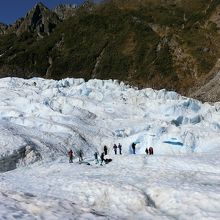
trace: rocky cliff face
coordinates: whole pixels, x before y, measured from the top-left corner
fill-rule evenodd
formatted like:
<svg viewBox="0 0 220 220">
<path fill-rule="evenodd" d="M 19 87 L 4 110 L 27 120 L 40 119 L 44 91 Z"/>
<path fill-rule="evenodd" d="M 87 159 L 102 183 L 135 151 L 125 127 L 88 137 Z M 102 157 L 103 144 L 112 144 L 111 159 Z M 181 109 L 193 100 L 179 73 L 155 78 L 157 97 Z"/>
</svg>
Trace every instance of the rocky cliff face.
<svg viewBox="0 0 220 220">
<path fill-rule="evenodd" d="M 6 33 L 15 33 L 18 35 L 20 35 L 26 32 L 35 32 L 39 35 L 45 34 L 49 35 L 60 21 L 58 15 L 52 11 L 47 8 L 46 6 L 41 3 L 39 3 L 35 5 L 35 6 L 32 10 L 28 12 L 24 18 L 18 20 L 13 24 L 9 27 Z"/>
<path fill-rule="evenodd" d="M 38 76 L 59 79 L 66 77 L 82 77 L 86 79 L 94 78 L 107 79 L 111 78 L 118 79 L 139 87 L 152 87 L 156 89 L 166 88 L 174 90 L 184 95 L 196 97 L 204 101 L 220 101 L 220 95 L 215 88 L 214 84 L 219 81 L 218 73 L 220 69 L 219 61 L 220 57 L 220 2 L 216 0 L 163 0 L 140 0 L 136 1 L 128 0 L 111 0 L 96 6 L 88 0 L 80 7 L 68 5 L 60 5 L 53 10 L 49 9 L 41 3 L 37 4 L 26 16 L 10 26 L 0 24 L 0 76 L 10 76 L 29 77 Z M 210 95 L 206 95 L 210 89 Z"/>
<path fill-rule="evenodd" d="M 58 16 L 42 4 L 37 4 L 34 8 L 34 9 L 29 12 L 26 16 L 24 20 L 21 24 L 17 31 L 18 34 L 24 33 L 26 31 L 37 31 L 37 33 L 45 33 L 49 35 L 59 22 L 59 20 Z"/>
<path fill-rule="evenodd" d="M 8 26 L 2 23 L 0 23 L 0 35 L 1 35 L 5 34 L 8 27 Z"/>
<path fill-rule="evenodd" d="M 61 4 L 57 6 L 53 11 L 58 15 L 59 19 L 63 20 L 75 15 L 77 7 L 77 5 L 65 4 Z"/>
<path fill-rule="evenodd" d="M 43 34 L 45 34 L 49 35 L 53 30 L 56 26 L 59 23 L 63 20 L 75 15 L 77 5 L 65 4 L 61 4 L 59 5 L 53 10 L 48 9 L 44 4 L 40 3 L 37 3 L 34 8 L 28 12 L 24 18 L 19 19 L 13 24 L 9 25 L 9 26 L 2 23 L 0 23 L 0 35 L 12 33 L 17 33 L 15 34 L 20 35 L 26 32 L 36 32 L 39 36 L 43 37 L 42 33 Z"/>
</svg>

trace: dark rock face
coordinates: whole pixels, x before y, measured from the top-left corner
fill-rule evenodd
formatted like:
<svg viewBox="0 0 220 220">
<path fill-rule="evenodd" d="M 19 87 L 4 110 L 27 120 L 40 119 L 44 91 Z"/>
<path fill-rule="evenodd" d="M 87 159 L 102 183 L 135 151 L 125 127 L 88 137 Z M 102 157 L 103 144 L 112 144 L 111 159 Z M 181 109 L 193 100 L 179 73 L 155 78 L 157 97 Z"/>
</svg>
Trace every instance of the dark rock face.
<svg viewBox="0 0 220 220">
<path fill-rule="evenodd" d="M 36 149 L 25 146 L 23 147 L 22 147 L 16 151 L 15 151 L 11 154 L 4 157 L 0 158 L 0 173 L 2 172 L 6 172 L 11 170 L 16 169 L 20 162 L 21 166 L 23 162 L 24 165 L 25 163 L 25 159 L 29 156 L 27 155 L 31 153 L 32 159 L 30 162 L 30 164 L 35 162 L 41 159 L 41 157 L 40 153 L 36 151 Z"/>
<path fill-rule="evenodd" d="M 53 12 L 41 3 L 38 3 L 25 17 L 18 20 L 13 24 L 9 27 L 6 33 L 15 33 L 18 35 L 20 35 L 26 32 L 32 32 L 36 31 L 37 34 L 45 34 L 49 35 L 60 21 L 56 13 Z"/>
<path fill-rule="evenodd" d="M 37 33 L 43 33 L 50 34 L 59 22 L 59 19 L 57 15 L 42 4 L 37 4 L 32 11 L 29 12 L 26 17 L 17 31 L 17 33 L 21 34 L 22 33 L 26 31 L 37 31 Z"/>
</svg>

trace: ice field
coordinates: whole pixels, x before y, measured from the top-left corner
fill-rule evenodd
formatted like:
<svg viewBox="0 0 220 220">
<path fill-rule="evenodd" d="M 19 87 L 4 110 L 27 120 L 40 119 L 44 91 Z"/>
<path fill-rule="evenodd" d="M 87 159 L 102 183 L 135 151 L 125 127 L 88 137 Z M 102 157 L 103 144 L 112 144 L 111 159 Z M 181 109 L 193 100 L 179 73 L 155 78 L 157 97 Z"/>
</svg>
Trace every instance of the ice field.
<svg viewBox="0 0 220 220">
<path fill-rule="evenodd" d="M 152 89 L 146 89 L 140 90 L 116 81 L 91 80 L 86 82 L 82 79 L 66 79 L 59 81 L 36 78 L 27 80 L 16 78 L 5 78 L 0 80 L 0 219 L 141 219 L 220 219 L 220 103 L 204 103 L 164 90 L 157 91 Z M 93 155 L 95 151 L 102 152 L 104 144 L 108 146 L 111 163 L 101 166 L 95 163 Z M 67 153 L 70 148 L 75 152 L 82 148 L 85 159 L 90 165 L 78 163 L 76 157 L 73 163 L 69 165 Z M 122 155 L 113 155 L 113 143 L 122 143 Z M 145 147 L 154 147 L 154 155 L 145 155 Z M 131 146 L 132 142 L 136 143 L 136 155 L 132 154 Z"/>
</svg>

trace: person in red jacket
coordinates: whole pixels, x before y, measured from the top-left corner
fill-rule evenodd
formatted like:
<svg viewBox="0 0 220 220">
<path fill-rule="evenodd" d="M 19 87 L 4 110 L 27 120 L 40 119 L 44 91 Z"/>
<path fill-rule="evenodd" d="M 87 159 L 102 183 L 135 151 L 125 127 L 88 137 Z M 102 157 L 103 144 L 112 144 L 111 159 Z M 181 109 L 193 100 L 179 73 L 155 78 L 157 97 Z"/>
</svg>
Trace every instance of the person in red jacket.
<svg viewBox="0 0 220 220">
<path fill-rule="evenodd" d="M 153 155 L 153 147 L 150 147 L 149 150 L 149 155 Z"/>
<path fill-rule="evenodd" d="M 69 159 L 69 163 L 73 163 L 73 152 L 71 148 L 68 152 Z"/>
</svg>

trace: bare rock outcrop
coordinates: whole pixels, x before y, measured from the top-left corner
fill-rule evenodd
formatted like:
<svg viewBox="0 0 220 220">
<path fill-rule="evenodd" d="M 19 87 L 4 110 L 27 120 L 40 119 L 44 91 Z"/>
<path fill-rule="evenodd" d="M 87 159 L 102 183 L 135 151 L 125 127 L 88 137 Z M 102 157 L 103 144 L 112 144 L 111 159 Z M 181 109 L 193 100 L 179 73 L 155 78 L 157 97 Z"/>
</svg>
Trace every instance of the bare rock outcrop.
<svg viewBox="0 0 220 220">
<path fill-rule="evenodd" d="M 59 19 L 63 20 L 75 15 L 76 11 L 77 5 L 71 4 L 61 4 L 57 6 L 53 11 L 58 15 Z"/>
<path fill-rule="evenodd" d="M 8 27 L 6 24 L 0 23 L 0 35 L 6 34 L 5 33 Z"/>
<path fill-rule="evenodd" d="M 35 6 L 32 10 L 28 12 L 24 18 L 17 20 L 14 24 L 9 27 L 8 32 L 14 32 L 18 35 L 20 35 L 25 32 L 30 32 L 37 31 L 38 34 L 45 34 L 49 35 L 60 21 L 58 15 L 54 12 L 49 9 L 44 5 L 41 3 L 39 3 L 35 5 Z"/>
</svg>

